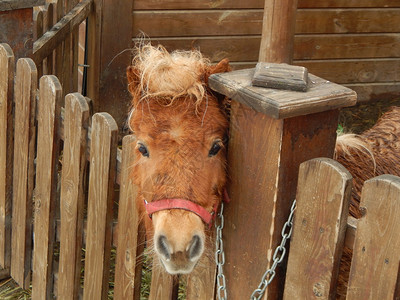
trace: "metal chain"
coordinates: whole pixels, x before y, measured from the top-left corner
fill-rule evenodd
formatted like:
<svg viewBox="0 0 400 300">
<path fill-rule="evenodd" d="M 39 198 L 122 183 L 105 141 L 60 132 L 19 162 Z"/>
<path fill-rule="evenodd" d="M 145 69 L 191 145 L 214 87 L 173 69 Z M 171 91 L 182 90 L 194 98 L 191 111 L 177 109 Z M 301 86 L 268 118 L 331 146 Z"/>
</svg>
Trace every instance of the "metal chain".
<svg viewBox="0 0 400 300">
<path fill-rule="evenodd" d="M 223 267 L 225 263 L 225 257 L 223 245 L 222 235 L 222 231 L 224 227 L 224 219 L 223 214 L 224 204 L 222 201 L 221 204 L 220 210 L 218 213 L 218 219 L 215 223 L 216 231 L 216 247 L 215 258 L 217 266 L 217 296 L 218 300 L 227 300 L 226 280 L 223 271 Z"/>
<path fill-rule="evenodd" d="M 265 272 L 257 289 L 254 290 L 250 298 L 252 300 L 259 300 L 263 295 L 269 284 L 271 283 L 275 276 L 276 272 L 275 270 L 278 264 L 282 262 L 286 254 L 286 250 L 285 246 L 287 241 L 291 237 L 293 228 L 293 222 L 294 212 L 296 208 L 296 200 L 294 200 L 291 209 L 288 219 L 284 225 L 281 232 L 282 239 L 280 244 L 275 250 L 274 254 L 272 258 L 273 262 L 272 266 Z"/>
<path fill-rule="evenodd" d="M 250 298 L 252 300 L 259 300 L 264 295 L 265 291 L 274 278 L 276 273 L 275 270 L 278 264 L 282 262 L 286 254 L 286 250 L 285 246 L 288 239 L 289 240 L 292 234 L 294 213 L 296 208 L 296 200 L 294 200 L 292 204 L 289 216 L 282 229 L 281 233 L 282 239 L 280 245 L 276 248 L 272 258 L 273 262 L 272 266 L 265 272 L 257 289 L 254 290 Z M 219 224 L 215 223 L 216 231 L 216 247 L 215 258 L 217 266 L 217 296 L 218 300 L 227 300 L 226 280 L 223 271 L 223 266 L 225 263 L 225 258 L 223 246 L 222 233 L 224 222 L 223 211 L 224 205 L 222 201 L 220 210 L 218 214 Z"/>
</svg>

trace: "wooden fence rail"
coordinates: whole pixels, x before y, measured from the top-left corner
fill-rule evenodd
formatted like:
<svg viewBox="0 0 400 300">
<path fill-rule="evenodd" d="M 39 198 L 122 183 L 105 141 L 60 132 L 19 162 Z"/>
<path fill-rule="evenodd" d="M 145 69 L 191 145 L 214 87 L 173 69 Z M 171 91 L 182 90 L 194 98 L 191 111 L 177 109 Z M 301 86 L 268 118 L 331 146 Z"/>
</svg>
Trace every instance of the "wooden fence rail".
<svg viewBox="0 0 400 300">
<path fill-rule="evenodd" d="M 0 193 L 0 267 L 9 271 L 16 282 L 25 289 L 32 285 L 32 297 L 38 299 L 56 297 L 60 299 L 107 299 L 110 266 L 111 238 L 112 225 L 115 221 L 114 202 L 119 201 L 114 295 L 115 299 L 137 299 L 140 293 L 141 265 L 136 259 L 143 251 L 143 236 L 140 232 L 140 219 L 134 203 L 137 191 L 129 177 L 134 155 L 135 136 L 127 136 L 123 139 L 122 150 L 117 150 L 117 125 L 107 113 L 97 113 L 90 119 L 87 99 L 78 93 L 66 95 L 64 114 L 61 107 L 63 92 L 57 76 L 44 75 L 37 87 L 37 69 L 32 59 L 21 58 L 17 61 L 14 81 L 14 58 L 9 45 L 0 44 L 0 69 L 5 71 L 0 76 L 0 159 L 0 183 L 6 183 Z M 286 281 L 285 298 L 330 299 L 336 292 L 336 281 L 341 253 L 345 241 L 349 192 L 351 187 L 351 176 L 342 166 L 330 159 L 315 159 L 301 164 L 297 196 L 297 207 Z M 347 238 L 347 244 L 351 246 L 354 240 L 354 256 L 351 269 L 348 299 L 396 299 L 399 295 L 399 257 L 400 178 L 386 175 L 372 179 L 365 184 L 361 205 L 366 212 L 355 231 L 355 238 Z M 205 295 L 195 292 L 206 290 L 207 286 L 199 288 L 201 282 L 214 282 L 209 278 L 199 276 L 188 280 L 188 299 L 203 299 Z M 171 296 L 171 287 L 153 286 L 149 296 L 155 300 L 159 294 Z M 54 263 L 55 223 L 60 226 L 59 263 Z M 86 247 L 84 269 L 83 290 L 81 284 L 82 248 L 85 243 Z M 120 187 L 119 200 L 115 191 L 117 181 Z M 56 213 L 58 204 L 60 209 L 60 221 Z M 83 233 L 85 221 L 87 225 L 86 238 Z M 88 198 L 83 188 L 88 183 Z M 88 182 L 86 174 L 89 165 L 90 169 Z M 15 108 L 12 115 L 11 108 L 14 100 Z M 63 138 L 63 149 L 58 148 Z M 58 182 L 61 195 L 57 196 Z M 228 280 L 233 274 L 226 273 Z M 161 273 L 155 275 L 168 277 Z"/>
<path fill-rule="evenodd" d="M 39 78 L 45 74 L 51 75 L 52 74 L 58 77 L 63 87 L 63 97 L 68 93 L 76 91 L 78 87 L 78 52 L 79 34 L 78 29 L 79 25 L 86 20 L 92 11 L 93 7 L 93 0 L 85 0 L 81 1 L 75 0 L 67 1 L 57 0 L 53 0 L 45 5 L 35 8 L 34 21 L 34 38 L 32 58 L 38 67 L 38 72 Z"/>
</svg>

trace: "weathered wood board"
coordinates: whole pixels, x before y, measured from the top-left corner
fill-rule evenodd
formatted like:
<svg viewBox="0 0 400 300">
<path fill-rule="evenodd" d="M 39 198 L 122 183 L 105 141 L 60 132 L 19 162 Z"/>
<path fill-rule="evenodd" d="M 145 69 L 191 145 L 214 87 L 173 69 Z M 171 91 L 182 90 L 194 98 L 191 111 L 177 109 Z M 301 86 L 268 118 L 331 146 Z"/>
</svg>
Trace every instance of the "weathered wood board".
<svg viewBox="0 0 400 300">
<path fill-rule="evenodd" d="M 285 90 L 302 91 L 304 92 L 307 91 L 308 85 L 308 71 L 305 67 L 296 66 L 285 64 L 277 64 L 271 63 L 259 62 L 256 66 L 254 74 L 252 80 L 252 85 L 267 88 L 281 89 Z"/>
<path fill-rule="evenodd" d="M 136 269 L 136 263 L 138 242 L 139 220 L 139 213 L 136 208 L 137 187 L 133 184 L 130 172 L 134 160 L 136 139 L 132 134 L 123 138 L 122 163 L 122 171 L 120 183 L 120 195 L 118 215 L 118 225 L 117 250 L 115 281 L 114 296 L 116 300 L 137 299 L 138 295 L 135 295 Z"/>
<path fill-rule="evenodd" d="M 172 276 L 165 272 L 164 268 L 159 264 L 153 264 L 152 272 L 151 287 L 150 291 L 149 300 L 168 299 L 173 299 L 174 293 L 174 281 Z"/>
<path fill-rule="evenodd" d="M 176 36 L 218 36 L 241 35 L 260 35 L 262 30 L 263 9 L 236 9 L 222 10 L 212 9 L 189 11 L 184 8 L 180 10 L 165 10 L 159 7 L 159 10 L 135 10 L 132 25 L 135 30 L 142 29 L 149 37 Z M 399 29 L 396 25 L 400 20 L 400 11 L 397 9 L 379 8 L 369 9 L 338 9 L 334 10 L 322 9 L 298 9 L 296 17 L 296 34 L 327 34 L 350 33 L 398 33 Z M 154 26 L 159 22 L 163 26 Z M 203 22 L 206 17 L 208 22 Z"/>
<path fill-rule="evenodd" d="M 32 297 L 35 299 L 48 299 L 52 297 L 53 280 L 52 275 L 52 267 L 54 251 L 55 225 L 56 194 L 57 184 L 57 176 L 59 152 L 59 128 L 61 112 L 61 108 L 60 104 L 62 95 L 62 89 L 61 85 L 56 77 L 52 75 L 45 75 L 40 80 L 39 88 L 37 156 L 36 171 L 34 225 L 34 248 L 32 268 Z"/>
<path fill-rule="evenodd" d="M 214 299 L 216 294 L 219 293 L 215 287 L 215 283 L 217 279 L 217 272 L 215 258 L 214 256 L 203 255 L 200 260 L 199 265 L 205 267 L 201 268 L 195 268 L 192 273 L 188 276 L 186 284 L 186 293 L 187 299 L 195 299 L 199 300 L 206 299 L 204 300 Z M 210 235 L 212 241 L 215 237 L 215 231 L 213 226 Z"/>
<path fill-rule="evenodd" d="M 169 9 L 173 10 L 180 9 L 208 9 L 215 8 L 224 9 L 222 8 L 251 9 L 257 8 L 261 9 L 264 8 L 265 0 L 251 0 L 245 1 L 227 0 L 223 1 L 203 0 L 190 0 L 183 2 L 172 0 L 164 0 L 162 3 L 158 0 L 136 0 L 134 3 L 134 10 L 138 10 L 142 9 L 146 10 L 163 9 Z M 395 0 L 337 0 L 333 1 L 319 0 L 298 0 L 298 8 L 362 8 L 369 7 L 373 8 L 378 7 L 400 7 L 399 1 Z"/>
<path fill-rule="evenodd" d="M 11 48 L 6 44 L 0 44 L 0 69 L 3 70 L 0 74 L 0 267 L 9 271 L 11 260 L 11 230 L 12 196 L 13 160 L 14 142 L 13 117 L 12 113 L 13 103 L 13 92 L 15 59 Z"/>
<path fill-rule="evenodd" d="M 130 0 L 119 0 L 117 6 L 113 0 L 95 0 L 94 9 L 89 16 L 88 22 L 88 63 L 90 66 L 88 69 L 88 82 L 87 95 L 94 100 L 94 112 L 105 111 L 111 114 L 116 121 L 120 129 L 124 128 L 127 115 L 129 111 L 131 97 L 127 89 L 125 76 L 127 66 L 131 63 L 132 35 L 132 6 L 134 1 Z"/>
<path fill-rule="evenodd" d="M 398 299 L 400 292 L 398 288 L 400 259 L 399 255 L 400 243 L 400 238 L 399 234 L 400 226 L 400 178 L 392 175 L 382 175 L 365 182 L 362 193 L 360 206 L 366 214 L 358 221 L 347 296 L 348 300 L 369 299 Z"/>
<path fill-rule="evenodd" d="M 11 276 L 21 287 L 28 288 L 30 283 L 30 279 L 32 244 L 32 199 L 33 195 L 35 170 L 34 169 L 35 149 L 36 131 L 35 122 L 37 79 L 37 70 L 34 62 L 30 59 L 26 59 L 22 58 L 17 61 L 15 82 L 14 87 L 15 113 L 15 132 L 19 132 L 15 135 L 14 144 L 13 201 L 12 214 L 12 237 Z"/>
<path fill-rule="evenodd" d="M 116 166 L 117 134 L 118 128 L 113 118 L 107 113 L 96 113 L 92 119 L 90 159 L 89 192 L 88 197 L 88 206 L 86 248 L 85 271 L 84 288 L 83 299 L 87 300 L 94 299 L 103 299 L 107 298 L 108 288 L 108 278 L 110 270 L 111 241 L 112 227 L 114 190 Z"/>
<path fill-rule="evenodd" d="M 212 89 L 233 99 L 249 106 L 257 111 L 261 112 L 275 118 L 285 118 L 319 112 L 346 106 L 350 106 L 356 104 L 356 93 L 349 89 L 309 74 L 310 83 L 308 92 L 282 91 L 284 90 L 269 89 L 252 86 L 251 81 L 254 73 L 254 69 L 246 69 L 225 73 L 215 74 L 209 77 L 209 84 Z"/>
<path fill-rule="evenodd" d="M 60 237 L 60 251 L 58 279 L 58 299 L 78 299 L 80 288 L 81 255 L 83 225 L 84 203 L 84 195 L 83 186 L 86 161 L 86 148 L 87 132 L 89 120 L 89 108 L 86 99 L 78 93 L 66 95 L 64 131 L 63 165 L 61 177 L 60 216 L 61 220 Z"/>
<path fill-rule="evenodd" d="M 350 173 L 342 166 L 334 160 L 317 158 L 306 162 L 300 165 L 298 185 L 296 199 L 296 208 L 293 232 L 291 240 L 291 248 L 296 250 L 289 253 L 288 265 L 284 295 L 284 299 L 333 299 L 336 292 L 336 284 L 342 248 L 344 242 L 352 180 Z"/>
</svg>

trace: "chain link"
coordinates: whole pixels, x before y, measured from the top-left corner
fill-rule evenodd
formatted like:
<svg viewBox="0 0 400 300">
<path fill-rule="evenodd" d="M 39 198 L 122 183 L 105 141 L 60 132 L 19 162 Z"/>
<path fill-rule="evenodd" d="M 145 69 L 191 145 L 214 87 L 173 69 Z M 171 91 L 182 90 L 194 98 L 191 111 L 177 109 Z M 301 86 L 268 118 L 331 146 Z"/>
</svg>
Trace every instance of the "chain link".
<svg viewBox="0 0 400 300">
<path fill-rule="evenodd" d="M 273 262 L 272 266 L 265 272 L 258 287 L 253 292 L 250 298 L 252 300 L 259 300 L 264 295 L 265 291 L 274 278 L 276 274 L 275 270 L 278 264 L 282 262 L 286 254 L 286 250 L 285 246 L 287 241 L 291 238 L 293 227 L 293 219 L 296 206 L 296 201 L 294 199 L 289 216 L 282 229 L 281 233 L 282 239 L 280 245 L 276 248 L 272 258 Z M 223 212 L 224 204 L 222 201 L 218 217 L 219 223 L 216 221 L 215 225 L 216 229 L 216 247 L 215 258 L 217 266 L 217 300 L 227 300 L 226 280 L 223 271 L 223 267 L 225 263 L 225 259 L 222 236 L 222 232 L 224 225 L 224 221 Z"/>
<path fill-rule="evenodd" d="M 223 271 L 223 267 L 225 263 L 225 257 L 223 245 L 222 235 L 222 231 L 224 227 L 224 219 L 223 214 L 224 204 L 222 201 L 221 204 L 220 210 L 218 213 L 218 219 L 215 223 L 216 231 L 216 247 L 215 258 L 217 266 L 217 300 L 227 300 L 226 280 Z"/>
<path fill-rule="evenodd" d="M 275 270 L 278 264 L 282 262 L 286 254 L 286 250 L 285 246 L 287 241 L 291 237 L 293 228 L 293 222 L 294 212 L 296 208 L 296 200 L 294 200 L 291 209 L 289 216 L 281 231 L 282 240 L 279 246 L 276 248 L 272 258 L 273 262 L 272 266 L 265 272 L 257 289 L 254 290 L 250 298 L 252 300 L 259 300 L 263 295 L 269 284 L 271 283 L 275 276 L 276 272 Z"/>
</svg>

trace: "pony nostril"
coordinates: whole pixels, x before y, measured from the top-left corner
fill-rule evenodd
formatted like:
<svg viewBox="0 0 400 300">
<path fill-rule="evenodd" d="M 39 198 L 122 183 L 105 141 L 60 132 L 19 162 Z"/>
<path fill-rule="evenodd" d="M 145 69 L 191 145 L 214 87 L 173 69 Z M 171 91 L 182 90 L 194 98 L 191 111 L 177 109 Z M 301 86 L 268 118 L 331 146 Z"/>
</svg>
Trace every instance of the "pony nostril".
<svg viewBox="0 0 400 300">
<path fill-rule="evenodd" d="M 157 247 L 159 252 L 168 260 L 172 259 L 171 258 L 170 251 L 167 239 L 164 235 L 160 235 L 157 240 Z"/>
<path fill-rule="evenodd" d="M 194 235 L 188 247 L 188 251 L 189 259 L 192 260 L 200 255 L 202 251 L 202 241 L 199 235 Z"/>
</svg>

